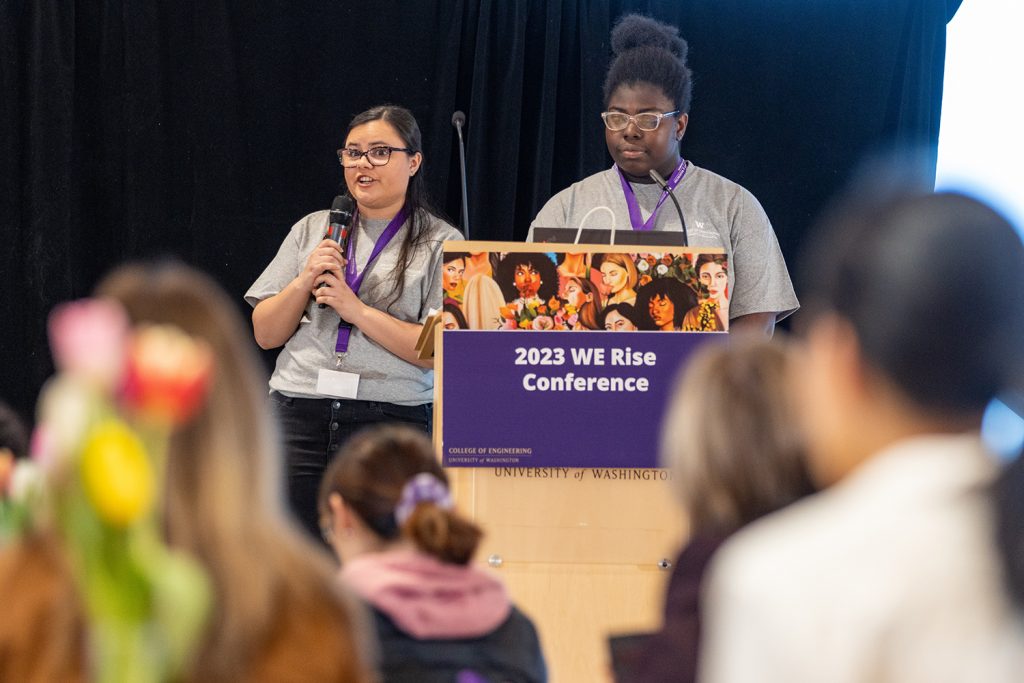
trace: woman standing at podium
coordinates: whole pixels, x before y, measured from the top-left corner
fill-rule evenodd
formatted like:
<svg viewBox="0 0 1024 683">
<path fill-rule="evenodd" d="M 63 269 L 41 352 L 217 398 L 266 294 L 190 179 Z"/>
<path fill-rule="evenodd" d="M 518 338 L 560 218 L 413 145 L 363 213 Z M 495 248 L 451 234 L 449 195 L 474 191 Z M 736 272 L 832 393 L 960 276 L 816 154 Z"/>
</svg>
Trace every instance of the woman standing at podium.
<svg viewBox="0 0 1024 683">
<path fill-rule="evenodd" d="M 588 177 L 553 196 L 535 217 L 527 241 L 533 241 L 533 227 L 577 227 L 668 232 L 683 232 L 689 246 L 724 248 L 733 269 L 729 272 L 732 324 L 772 332 L 776 323 L 799 307 L 773 228 L 758 201 L 743 187 L 681 158 L 679 145 L 687 127 L 691 96 L 691 73 L 686 64 L 687 46 L 676 28 L 636 14 L 622 18 L 612 32 L 611 42 L 615 56 L 604 83 L 604 119 L 606 144 L 615 164 L 610 168 Z M 654 171 L 667 183 L 668 191 L 651 177 Z M 681 207 L 677 213 L 669 189 Z"/>
<path fill-rule="evenodd" d="M 264 350 L 282 346 L 270 383 L 271 398 L 281 423 L 289 470 L 289 494 L 292 507 L 309 532 L 319 537 L 316 500 L 320 479 L 330 458 L 352 433 L 369 423 L 401 421 L 429 431 L 432 422 L 433 360 L 420 360 L 414 347 L 427 313 L 442 308 L 442 243 L 462 236 L 429 207 L 421 168 L 423 162 L 421 132 L 412 114 L 404 108 L 387 105 L 364 111 L 350 122 L 343 149 L 337 150 L 347 187 L 356 203 L 351 242 L 345 254 L 337 242 L 324 238 L 328 225 L 328 211 L 313 212 L 294 225 L 270 264 L 245 295 L 253 307 L 253 326 L 257 342 Z"/>
</svg>

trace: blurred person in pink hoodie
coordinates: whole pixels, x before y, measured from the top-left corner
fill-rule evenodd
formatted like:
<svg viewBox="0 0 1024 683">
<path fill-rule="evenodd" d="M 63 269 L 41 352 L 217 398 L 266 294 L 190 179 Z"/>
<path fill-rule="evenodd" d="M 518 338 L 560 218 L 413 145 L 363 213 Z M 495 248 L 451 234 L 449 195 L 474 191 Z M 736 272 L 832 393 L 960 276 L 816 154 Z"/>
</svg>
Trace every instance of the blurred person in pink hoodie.
<svg viewBox="0 0 1024 683">
<path fill-rule="evenodd" d="M 454 511 L 446 476 L 436 459 L 430 440 L 420 431 L 395 424 L 366 429 L 347 443 L 328 468 L 321 485 L 319 500 L 322 532 L 342 563 L 341 580 L 371 607 L 380 640 L 382 677 L 388 683 L 472 680 L 533 683 L 547 680 L 546 667 L 536 631 L 530 620 L 514 606 L 499 578 L 470 564 L 482 534 L 480 528 Z"/>
</svg>

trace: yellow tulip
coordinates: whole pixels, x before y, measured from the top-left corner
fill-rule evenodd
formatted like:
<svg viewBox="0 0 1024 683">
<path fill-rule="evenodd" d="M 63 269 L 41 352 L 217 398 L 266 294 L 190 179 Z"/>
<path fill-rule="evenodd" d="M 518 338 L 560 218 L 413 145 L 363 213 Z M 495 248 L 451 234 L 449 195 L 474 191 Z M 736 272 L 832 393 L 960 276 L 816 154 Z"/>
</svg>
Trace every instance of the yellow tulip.
<svg viewBox="0 0 1024 683">
<path fill-rule="evenodd" d="M 153 469 L 142 441 L 127 425 L 118 420 L 111 418 L 99 423 L 91 432 L 84 447 L 80 465 L 85 492 L 101 519 L 114 526 L 127 527 L 147 513 L 153 503 L 155 483 Z"/>
</svg>

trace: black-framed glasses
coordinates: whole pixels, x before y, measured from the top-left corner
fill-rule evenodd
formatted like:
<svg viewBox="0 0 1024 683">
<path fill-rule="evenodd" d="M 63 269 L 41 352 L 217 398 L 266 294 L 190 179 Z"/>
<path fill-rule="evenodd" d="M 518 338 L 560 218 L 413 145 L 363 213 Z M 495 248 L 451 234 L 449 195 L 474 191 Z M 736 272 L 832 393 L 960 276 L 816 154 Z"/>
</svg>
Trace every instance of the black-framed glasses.
<svg viewBox="0 0 1024 683">
<path fill-rule="evenodd" d="M 657 129 L 664 117 L 677 115 L 681 112 L 678 110 L 664 113 L 646 112 L 632 115 L 622 112 L 603 112 L 601 116 L 607 128 L 612 131 L 620 131 L 626 129 L 631 122 L 635 124 L 638 129 L 649 132 Z"/>
<path fill-rule="evenodd" d="M 415 150 L 408 148 L 402 148 L 383 145 L 371 147 L 364 151 L 354 148 L 344 148 L 337 150 L 339 161 L 343 167 L 351 168 L 356 166 L 364 155 L 371 166 L 381 166 L 386 165 L 389 161 L 393 152 L 405 152 L 411 154 L 415 153 Z"/>
</svg>

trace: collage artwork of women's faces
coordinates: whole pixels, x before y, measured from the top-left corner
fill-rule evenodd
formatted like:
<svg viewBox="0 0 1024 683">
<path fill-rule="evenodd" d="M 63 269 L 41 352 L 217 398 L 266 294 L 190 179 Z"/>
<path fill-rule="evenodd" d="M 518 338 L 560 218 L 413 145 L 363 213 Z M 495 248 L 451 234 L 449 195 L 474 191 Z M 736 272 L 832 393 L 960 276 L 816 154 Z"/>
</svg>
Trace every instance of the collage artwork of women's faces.
<svg viewBox="0 0 1024 683">
<path fill-rule="evenodd" d="M 444 301 L 441 322 L 444 330 L 674 331 L 703 332 L 728 331 L 729 311 L 728 263 L 724 253 L 677 249 L 635 253 L 587 251 L 548 252 L 544 251 L 482 252 L 448 251 L 446 246 L 442 271 Z"/>
</svg>

